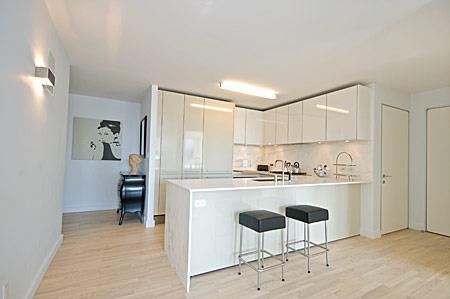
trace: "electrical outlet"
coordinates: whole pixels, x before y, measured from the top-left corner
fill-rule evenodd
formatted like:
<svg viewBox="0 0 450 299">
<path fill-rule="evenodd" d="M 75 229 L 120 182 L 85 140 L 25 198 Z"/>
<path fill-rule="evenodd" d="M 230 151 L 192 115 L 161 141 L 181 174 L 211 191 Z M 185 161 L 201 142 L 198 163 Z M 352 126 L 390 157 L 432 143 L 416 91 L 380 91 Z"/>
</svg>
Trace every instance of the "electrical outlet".
<svg viewBox="0 0 450 299">
<path fill-rule="evenodd" d="M 194 205 L 196 208 L 205 207 L 206 205 L 206 201 L 201 199 L 197 200 L 195 200 Z"/>
<path fill-rule="evenodd" d="M 7 295 L 9 294 L 8 281 L 1 281 L 0 284 L 0 299 L 8 299 L 9 296 Z"/>
</svg>

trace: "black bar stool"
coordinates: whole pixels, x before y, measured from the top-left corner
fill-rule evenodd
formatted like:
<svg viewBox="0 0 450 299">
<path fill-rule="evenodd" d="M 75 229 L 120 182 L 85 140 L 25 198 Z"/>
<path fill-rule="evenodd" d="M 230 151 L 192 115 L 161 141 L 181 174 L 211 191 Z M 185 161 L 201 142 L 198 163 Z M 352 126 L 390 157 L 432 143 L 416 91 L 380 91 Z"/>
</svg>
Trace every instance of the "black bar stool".
<svg viewBox="0 0 450 299">
<path fill-rule="evenodd" d="M 286 226 L 286 220 L 284 216 L 276 213 L 265 210 L 255 210 L 253 211 L 243 212 L 239 214 L 240 233 L 239 256 L 238 254 L 239 266 L 239 270 L 238 274 L 241 275 L 241 261 L 257 272 L 257 290 L 260 291 L 260 278 L 261 272 L 267 271 L 281 266 L 282 270 L 282 281 L 284 281 L 284 267 L 285 263 L 284 244 L 284 230 Z M 264 233 L 273 230 L 281 230 L 281 251 L 282 257 L 280 259 L 264 249 Z M 257 250 L 242 254 L 242 248 L 243 228 L 244 226 L 258 232 L 258 243 Z M 264 253 L 281 261 L 279 264 L 264 268 Z M 243 258 L 243 256 L 251 255 L 257 253 L 258 268 L 256 268 Z M 261 244 L 261 239 L 262 241 L 262 247 Z"/>
<path fill-rule="evenodd" d="M 327 224 L 327 220 L 329 220 L 329 215 L 328 210 L 319 207 L 306 205 L 297 205 L 295 206 L 290 206 L 286 207 L 287 227 L 286 255 L 286 262 L 288 259 L 289 248 L 290 249 L 303 255 L 307 257 L 308 261 L 308 273 L 310 273 L 310 244 L 312 244 L 323 249 L 323 251 L 313 254 L 312 256 L 325 253 L 326 257 L 326 266 L 329 267 L 328 258 L 328 251 Z M 316 222 L 320 222 L 323 221 L 325 229 L 325 247 L 321 244 L 317 244 L 310 241 L 310 230 L 309 225 Z M 303 222 L 304 234 L 303 240 L 289 242 L 289 218 L 290 218 Z M 298 244 L 296 243 L 303 243 L 304 247 L 302 252 L 288 245 Z M 306 244 L 307 246 L 307 253 L 306 250 Z"/>
</svg>

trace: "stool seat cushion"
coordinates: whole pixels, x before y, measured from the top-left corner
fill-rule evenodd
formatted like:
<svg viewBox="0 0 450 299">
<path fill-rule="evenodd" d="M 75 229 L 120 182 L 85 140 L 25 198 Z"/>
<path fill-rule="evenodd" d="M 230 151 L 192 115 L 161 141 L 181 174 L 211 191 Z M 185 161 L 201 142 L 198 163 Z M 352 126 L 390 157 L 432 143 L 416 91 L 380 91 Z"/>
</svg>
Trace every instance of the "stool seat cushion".
<svg viewBox="0 0 450 299">
<path fill-rule="evenodd" d="M 286 225 L 285 218 L 284 216 L 270 211 L 264 210 L 252 210 L 254 211 L 243 212 L 239 214 L 239 224 L 247 227 L 257 232 L 264 232 L 279 229 L 284 229 Z"/>
<path fill-rule="evenodd" d="M 305 223 L 312 223 L 321 221 L 325 221 L 329 219 L 329 214 L 327 209 L 322 208 L 314 206 L 306 205 L 298 205 L 294 206 L 290 206 L 286 207 L 286 217 L 292 218 L 301 221 Z"/>
</svg>

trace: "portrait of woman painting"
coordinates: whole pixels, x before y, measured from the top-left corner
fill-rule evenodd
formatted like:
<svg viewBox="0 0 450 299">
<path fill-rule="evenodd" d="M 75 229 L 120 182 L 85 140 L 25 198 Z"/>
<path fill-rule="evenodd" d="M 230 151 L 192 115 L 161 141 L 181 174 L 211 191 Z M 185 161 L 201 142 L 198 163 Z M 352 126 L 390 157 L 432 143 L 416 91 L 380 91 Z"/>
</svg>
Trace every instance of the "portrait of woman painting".
<svg viewBox="0 0 450 299">
<path fill-rule="evenodd" d="M 101 120 L 85 118 L 74 117 L 73 128 L 73 134 L 72 157 L 73 160 L 96 160 L 121 161 L 121 128 L 120 121 L 106 120 Z"/>
</svg>

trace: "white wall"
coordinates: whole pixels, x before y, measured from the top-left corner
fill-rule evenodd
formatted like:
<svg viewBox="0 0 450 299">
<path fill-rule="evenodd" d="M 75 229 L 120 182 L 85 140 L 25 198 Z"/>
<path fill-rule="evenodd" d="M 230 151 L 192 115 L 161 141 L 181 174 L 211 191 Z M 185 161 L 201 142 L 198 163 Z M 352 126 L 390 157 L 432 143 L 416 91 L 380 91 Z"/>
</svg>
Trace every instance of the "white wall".
<svg viewBox="0 0 450 299">
<path fill-rule="evenodd" d="M 427 109 L 446 106 L 450 106 L 450 87 L 448 87 L 411 95 L 410 128 L 411 132 L 410 137 L 410 184 L 409 188 L 410 198 L 410 215 L 409 224 L 411 228 L 419 230 L 425 230 L 426 223 L 426 149 L 427 145 L 426 134 L 427 129 L 426 114 Z"/>
<path fill-rule="evenodd" d="M 0 163 L 2 170 L 0 174 L 0 197 L 2 213 L 0 219 L 0 281 L 5 280 L 9 281 L 9 298 L 31 298 L 38 286 L 62 239 L 61 230 L 65 160 L 69 77 L 69 61 L 59 41 L 43 0 L 2 1 L 0 12 L 0 38 L 1 42 L 0 69 L 0 125 L 2 132 Z M 35 63 L 47 65 L 48 48 L 51 49 L 56 61 L 55 75 L 56 79 L 55 95 L 51 95 L 36 83 L 34 76 Z"/>
<path fill-rule="evenodd" d="M 361 220 L 362 235 L 374 238 L 380 237 L 381 233 L 381 147 L 381 113 L 383 104 L 392 106 L 409 111 L 410 101 L 409 95 L 408 95 L 374 83 L 371 87 L 373 101 L 372 114 L 372 147 L 373 161 L 373 183 L 364 185 L 362 189 L 363 199 L 361 206 L 362 211 Z"/>
<path fill-rule="evenodd" d="M 71 94 L 69 98 L 68 132 L 67 145 L 64 202 L 64 212 L 74 212 L 115 209 L 118 207 L 119 199 L 117 191 L 117 185 L 119 178 L 119 171 L 129 171 L 128 156 L 132 153 L 139 153 L 139 139 L 141 103 L 121 101 L 109 99 L 78 95 Z M 121 145 L 121 161 L 81 160 L 72 160 L 73 122 L 73 117 L 82 117 L 100 119 L 116 120 L 121 122 L 121 132 L 122 138 Z"/>
</svg>

